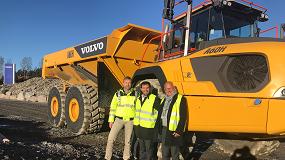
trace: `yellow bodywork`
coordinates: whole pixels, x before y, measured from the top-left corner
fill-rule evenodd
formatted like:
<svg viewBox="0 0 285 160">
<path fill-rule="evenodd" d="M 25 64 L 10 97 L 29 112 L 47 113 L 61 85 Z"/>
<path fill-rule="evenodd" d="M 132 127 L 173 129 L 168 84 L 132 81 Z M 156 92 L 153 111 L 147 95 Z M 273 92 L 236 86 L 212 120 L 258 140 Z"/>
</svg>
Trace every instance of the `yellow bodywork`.
<svg viewBox="0 0 285 160">
<path fill-rule="evenodd" d="M 274 93 L 280 88 L 285 86 L 285 64 L 284 62 L 285 56 L 282 52 L 285 48 L 285 42 L 257 42 L 253 43 L 245 43 L 216 46 L 213 47 L 228 47 L 223 53 L 217 53 L 209 55 L 203 53 L 209 48 L 204 49 L 188 56 L 163 62 L 159 64 L 164 72 L 168 80 L 174 81 L 180 93 L 184 94 L 188 103 L 189 120 L 188 118 L 188 129 L 192 131 L 203 131 L 226 132 L 251 133 L 256 133 L 275 134 L 277 135 L 285 133 L 285 99 L 277 99 L 273 98 Z M 189 59 L 206 56 L 216 56 L 242 54 L 251 54 L 261 53 L 267 57 L 270 76 L 269 82 L 264 88 L 257 92 L 253 93 L 219 92 L 211 81 L 197 81 L 191 64 Z M 258 105 L 254 105 L 254 101 L 258 98 L 261 99 L 262 103 Z M 186 76 L 191 72 L 191 77 Z"/>
<path fill-rule="evenodd" d="M 280 88 L 285 86 L 285 67 L 284 58 L 285 42 L 262 42 L 231 44 L 213 47 L 224 47 L 228 48 L 224 52 L 211 54 L 204 54 L 208 48 L 195 52 L 187 56 L 161 62 L 157 62 L 158 49 L 160 40 L 154 38 L 160 35 L 161 32 L 131 24 L 115 30 L 107 37 L 108 43 L 106 53 L 101 54 L 85 58 L 81 58 L 73 47 L 44 56 L 43 73 L 43 77 L 48 78 L 59 78 L 70 84 L 87 84 L 95 86 L 98 85 L 91 80 L 85 78 L 70 65 L 78 64 L 97 76 L 97 63 L 100 62 L 104 63 L 112 73 L 121 85 L 124 76 L 133 76 L 136 70 L 152 66 L 160 66 L 165 76 L 168 81 L 173 81 L 177 88 L 179 93 L 183 94 L 186 98 L 188 103 L 188 130 L 193 131 L 227 132 L 250 133 L 274 134 L 279 135 L 285 133 L 285 99 L 277 99 L 273 97 L 274 93 Z M 267 58 L 270 79 L 266 86 L 257 92 L 253 93 L 219 92 L 214 84 L 209 81 L 197 81 L 196 77 L 189 59 L 200 57 L 206 57 L 228 55 L 237 55 L 242 53 L 251 54 L 260 53 Z M 257 98 L 261 100 L 260 104 L 256 105 L 253 103 Z"/>
<path fill-rule="evenodd" d="M 132 76 L 137 69 L 147 63 L 152 63 L 156 61 L 156 58 L 158 46 L 158 40 L 151 40 L 151 39 L 160 35 L 161 32 L 131 24 L 123 27 L 115 30 L 109 35 L 107 37 L 107 45 L 106 52 L 98 55 L 90 56 L 82 59 L 74 47 L 73 47 L 49 54 L 44 57 L 43 70 L 42 77 L 54 77 L 62 79 L 67 82 L 71 84 L 88 84 L 94 86 L 98 85 L 89 79 L 84 78 L 81 74 L 75 71 L 70 65 L 76 64 L 80 65 L 93 74 L 97 77 L 97 63 L 101 62 L 105 63 L 108 68 L 113 74 L 118 81 L 118 82 L 122 83 L 122 79 L 126 76 Z M 141 54 L 146 52 L 145 57 Z"/>
</svg>

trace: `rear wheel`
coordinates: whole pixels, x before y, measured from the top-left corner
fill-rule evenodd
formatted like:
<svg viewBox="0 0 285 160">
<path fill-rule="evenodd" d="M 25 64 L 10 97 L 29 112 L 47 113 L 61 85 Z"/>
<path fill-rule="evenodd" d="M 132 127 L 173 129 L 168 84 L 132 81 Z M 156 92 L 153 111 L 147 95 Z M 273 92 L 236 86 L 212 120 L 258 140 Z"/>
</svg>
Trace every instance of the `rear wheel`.
<svg viewBox="0 0 285 160">
<path fill-rule="evenodd" d="M 50 122 L 54 125 L 52 126 L 61 127 L 65 125 L 65 111 L 64 107 L 65 101 L 65 93 L 63 87 L 54 87 L 50 90 L 49 94 L 48 101 L 49 110 L 48 108 L 48 116 L 49 122 Z"/>
<path fill-rule="evenodd" d="M 91 133 L 99 131 L 102 127 L 104 119 L 104 109 L 98 107 L 98 95 L 97 88 L 93 88 L 92 86 L 85 85 L 81 85 L 83 86 L 71 87 L 69 90 L 67 94 L 66 100 L 65 111 L 67 126 L 73 133 L 80 134 Z"/>
</svg>

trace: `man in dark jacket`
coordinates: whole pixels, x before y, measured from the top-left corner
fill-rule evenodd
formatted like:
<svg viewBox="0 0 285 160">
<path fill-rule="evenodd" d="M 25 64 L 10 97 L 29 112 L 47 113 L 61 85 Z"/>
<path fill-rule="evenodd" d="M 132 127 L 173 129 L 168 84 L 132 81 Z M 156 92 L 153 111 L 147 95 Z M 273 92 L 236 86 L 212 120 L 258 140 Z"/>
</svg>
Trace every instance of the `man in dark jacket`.
<svg viewBox="0 0 285 160">
<path fill-rule="evenodd" d="M 164 89 L 166 96 L 162 101 L 161 105 L 159 108 L 157 123 L 157 126 L 161 135 L 162 141 L 162 159 L 164 160 L 168 160 L 172 157 L 172 160 L 179 160 L 179 147 L 183 145 L 183 135 L 185 131 L 187 118 L 187 112 L 186 101 L 184 97 L 182 95 L 178 94 L 172 82 L 166 82 L 164 86 Z"/>
<path fill-rule="evenodd" d="M 157 131 L 155 130 L 155 126 L 158 114 L 158 109 L 160 105 L 160 99 L 155 95 L 150 92 L 151 88 L 151 84 L 147 81 L 144 81 L 140 84 L 140 88 L 141 94 L 137 100 L 136 103 L 136 111 L 134 121 L 133 120 L 134 126 L 135 134 L 139 139 L 140 156 L 139 160 L 152 160 L 157 159 L 156 153 L 157 151 L 157 139 L 156 141 L 157 135 Z"/>
</svg>

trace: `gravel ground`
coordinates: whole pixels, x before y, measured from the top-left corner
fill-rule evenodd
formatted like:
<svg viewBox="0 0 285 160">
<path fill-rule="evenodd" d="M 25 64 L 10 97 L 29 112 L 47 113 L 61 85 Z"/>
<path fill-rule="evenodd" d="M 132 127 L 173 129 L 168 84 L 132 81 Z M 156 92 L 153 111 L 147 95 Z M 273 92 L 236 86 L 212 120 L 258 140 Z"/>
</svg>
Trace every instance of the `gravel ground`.
<svg viewBox="0 0 285 160">
<path fill-rule="evenodd" d="M 47 108 L 46 104 L 40 103 L 35 103 L 19 101 L 15 101 L 0 99 L 0 132 L 12 141 L 10 144 L 0 144 L 0 159 L 78 159 L 103 159 L 108 135 L 108 131 L 103 131 L 99 133 L 95 134 L 77 136 L 72 134 L 70 131 L 65 128 L 61 129 L 51 127 L 47 122 Z M 233 155 L 227 154 L 218 149 L 213 139 L 208 139 L 207 135 L 198 135 L 193 151 L 193 155 L 198 159 L 205 160 L 223 160 L 232 159 L 234 160 Z M 249 153 L 249 151 L 245 148 L 236 150 L 237 155 L 240 155 L 244 157 L 237 159 L 258 159 L 262 160 L 285 159 L 285 155 L 284 151 L 285 147 L 285 143 L 281 140 L 279 147 L 271 153 L 255 157 Z M 123 133 L 120 133 L 114 147 L 114 160 L 118 160 L 122 158 L 123 138 Z"/>
<path fill-rule="evenodd" d="M 12 141 L 10 144 L 0 144 L 0 159 L 103 159 L 105 153 L 105 149 L 108 133 L 107 131 L 96 134 L 85 135 L 77 136 L 73 135 L 67 128 L 60 129 L 52 127 L 47 123 L 47 113 L 45 104 L 6 100 L 0 100 L 0 132 Z M 121 138 L 123 133 L 120 133 L 118 140 L 115 144 L 114 151 L 115 160 L 120 159 L 122 156 L 121 146 L 122 146 L 123 139 Z"/>
</svg>

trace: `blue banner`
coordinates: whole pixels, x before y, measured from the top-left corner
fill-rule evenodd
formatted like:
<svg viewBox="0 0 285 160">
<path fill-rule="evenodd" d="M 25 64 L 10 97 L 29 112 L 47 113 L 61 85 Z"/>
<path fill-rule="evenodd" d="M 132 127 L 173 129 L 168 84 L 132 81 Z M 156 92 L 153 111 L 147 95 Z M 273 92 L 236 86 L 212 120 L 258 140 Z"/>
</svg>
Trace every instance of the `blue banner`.
<svg viewBox="0 0 285 160">
<path fill-rule="evenodd" d="M 14 84 L 15 82 L 15 64 L 5 64 L 4 69 L 4 84 L 9 85 Z"/>
</svg>

